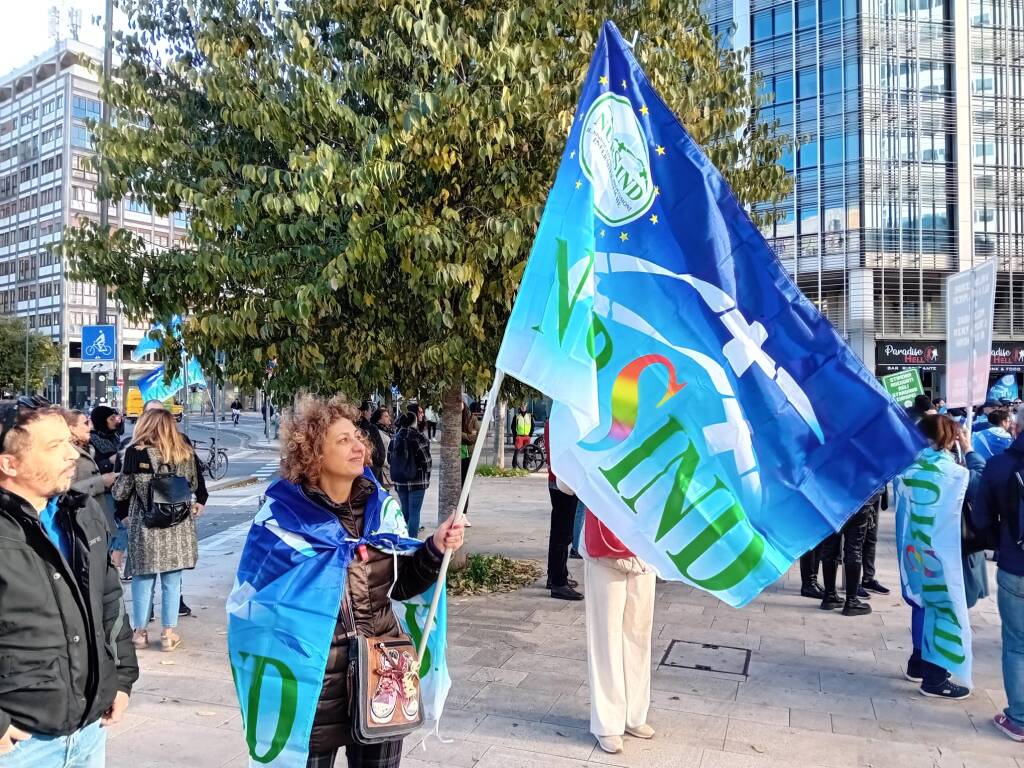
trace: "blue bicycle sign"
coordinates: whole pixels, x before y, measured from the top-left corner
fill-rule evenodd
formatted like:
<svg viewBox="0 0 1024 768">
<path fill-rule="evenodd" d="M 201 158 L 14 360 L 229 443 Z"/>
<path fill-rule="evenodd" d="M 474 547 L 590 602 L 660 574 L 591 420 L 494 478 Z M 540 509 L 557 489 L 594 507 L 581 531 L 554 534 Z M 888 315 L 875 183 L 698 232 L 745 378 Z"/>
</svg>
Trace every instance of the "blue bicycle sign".
<svg viewBox="0 0 1024 768">
<path fill-rule="evenodd" d="M 114 325 L 91 325 L 82 327 L 82 351 L 81 360 L 86 361 L 111 361 L 115 360 L 116 340 L 116 333 Z"/>
</svg>

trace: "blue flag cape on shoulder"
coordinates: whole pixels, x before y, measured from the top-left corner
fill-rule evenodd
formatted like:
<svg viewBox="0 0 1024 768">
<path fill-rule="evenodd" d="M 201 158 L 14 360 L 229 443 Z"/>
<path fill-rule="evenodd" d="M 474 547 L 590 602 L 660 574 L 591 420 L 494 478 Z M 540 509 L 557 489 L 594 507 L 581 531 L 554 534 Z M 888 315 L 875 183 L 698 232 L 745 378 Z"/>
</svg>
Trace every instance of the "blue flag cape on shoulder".
<svg viewBox="0 0 1024 768">
<path fill-rule="evenodd" d="M 686 581 L 737 607 L 750 601 L 787 571 L 793 561 L 843 525 L 888 479 L 909 465 L 926 442 L 814 305 L 804 297 L 720 174 L 660 97 L 612 22 L 603 28 L 500 350 L 497 368 L 544 392 L 556 402 L 549 422 L 552 469 L 629 549 L 667 578 Z"/>
<path fill-rule="evenodd" d="M 233 590 L 227 602 L 229 655 L 252 765 L 271 765 L 277 768 L 305 768 L 311 730 L 349 566 L 356 549 L 361 543 L 398 556 L 413 554 L 424 542 L 409 537 L 400 507 L 379 485 L 364 509 L 364 536 L 350 538 L 334 515 L 308 499 L 298 486 L 279 479 L 267 489 L 267 500 L 255 518 L 242 553 Z M 420 667 L 422 703 L 427 721 L 439 719 L 450 684 L 446 661 L 446 599 L 442 593 L 436 625 Z M 403 629 L 417 642 L 432 591 L 394 606 Z M 376 482 L 368 469 L 365 476 Z"/>
<path fill-rule="evenodd" d="M 966 598 L 961 547 L 961 518 L 963 504 L 969 481 L 969 471 L 955 462 L 949 453 L 929 448 L 922 451 L 917 461 L 895 480 L 897 549 L 901 574 L 902 593 L 906 602 L 918 610 L 918 618 L 912 625 L 913 644 L 921 649 L 923 659 L 940 666 L 972 688 L 972 632 Z"/>
</svg>

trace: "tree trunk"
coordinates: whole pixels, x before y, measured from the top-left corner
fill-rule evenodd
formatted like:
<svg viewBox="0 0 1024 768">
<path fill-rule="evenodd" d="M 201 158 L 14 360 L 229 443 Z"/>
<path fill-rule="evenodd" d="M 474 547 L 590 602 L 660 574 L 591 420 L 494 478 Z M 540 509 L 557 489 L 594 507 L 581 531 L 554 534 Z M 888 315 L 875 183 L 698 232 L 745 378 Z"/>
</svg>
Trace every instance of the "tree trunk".
<svg viewBox="0 0 1024 768">
<path fill-rule="evenodd" d="M 441 470 L 439 492 L 438 525 L 455 511 L 461 491 L 461 467 L 460 448 L 461 442 L 462 394 L 460 385 L 455 385 L 444 391 L 442 399 L 440 455 Z M 465 565 L 468 548 L 464 545 L 462 549 L 453 555 L 450 568 L 457 570 Z M 471 529 L 467 529 L 467 541 L 468 534 Z"/>
<path fill-rule="evenodd" d="M 505 468 L 505 427 L 507 415 L 507 405 L 505 401 L 499 401 L 495 410 L 495 420 L 493 425 L 495 446 L 495 465 L 501 468 Z"/>
</svg>

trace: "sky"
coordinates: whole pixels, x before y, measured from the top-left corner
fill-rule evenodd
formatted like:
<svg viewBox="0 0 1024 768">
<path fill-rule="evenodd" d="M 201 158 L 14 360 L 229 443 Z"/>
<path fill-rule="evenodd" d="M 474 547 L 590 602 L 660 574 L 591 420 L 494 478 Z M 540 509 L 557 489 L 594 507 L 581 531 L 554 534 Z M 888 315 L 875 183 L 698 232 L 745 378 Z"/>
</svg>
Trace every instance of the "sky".
<svg viewBox="0 0 1024 768">
<path fill-rule="evenodd" d="M 73 7 L 81 10 L 81 26 L 78 39 L 99 47 L 103 44 L 102 16 L 105 4 L 104 0 L 0 0 L 0 18 L 4 21 L 0 26 L 0 78 L 51 48 L 55 42 L 50 36 L 50 8 L 57 6 L 61 11 L 60 35 L 63 39 L 69 37 L 68 13 Z M 125 15 L 115 11 L 115 28 L 122 27 Z M 94 24 L 93 16 L 100 16 L 100 24 Z"/>
</svg>

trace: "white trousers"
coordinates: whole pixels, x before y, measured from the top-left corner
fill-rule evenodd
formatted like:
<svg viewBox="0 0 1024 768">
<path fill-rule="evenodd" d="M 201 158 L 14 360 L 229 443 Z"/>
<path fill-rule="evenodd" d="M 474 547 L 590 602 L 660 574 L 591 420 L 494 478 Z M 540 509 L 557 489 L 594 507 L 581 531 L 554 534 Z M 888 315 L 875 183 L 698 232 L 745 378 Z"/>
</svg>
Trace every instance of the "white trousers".
<svg viewBox="0 0 1024 768">
<path fill-rule="evenodd" d="M 629 573 L 588 558 L 585 562 L 586 612 L 589 681 L 591 702 L 591 732 L 597 736 L 622 736 L 626 727 L 635 728 L 646 723 L 650 702 L 651 674 L 651 648 L 655 587 L 656 581 L 654 573 Z"/>
</svg>

